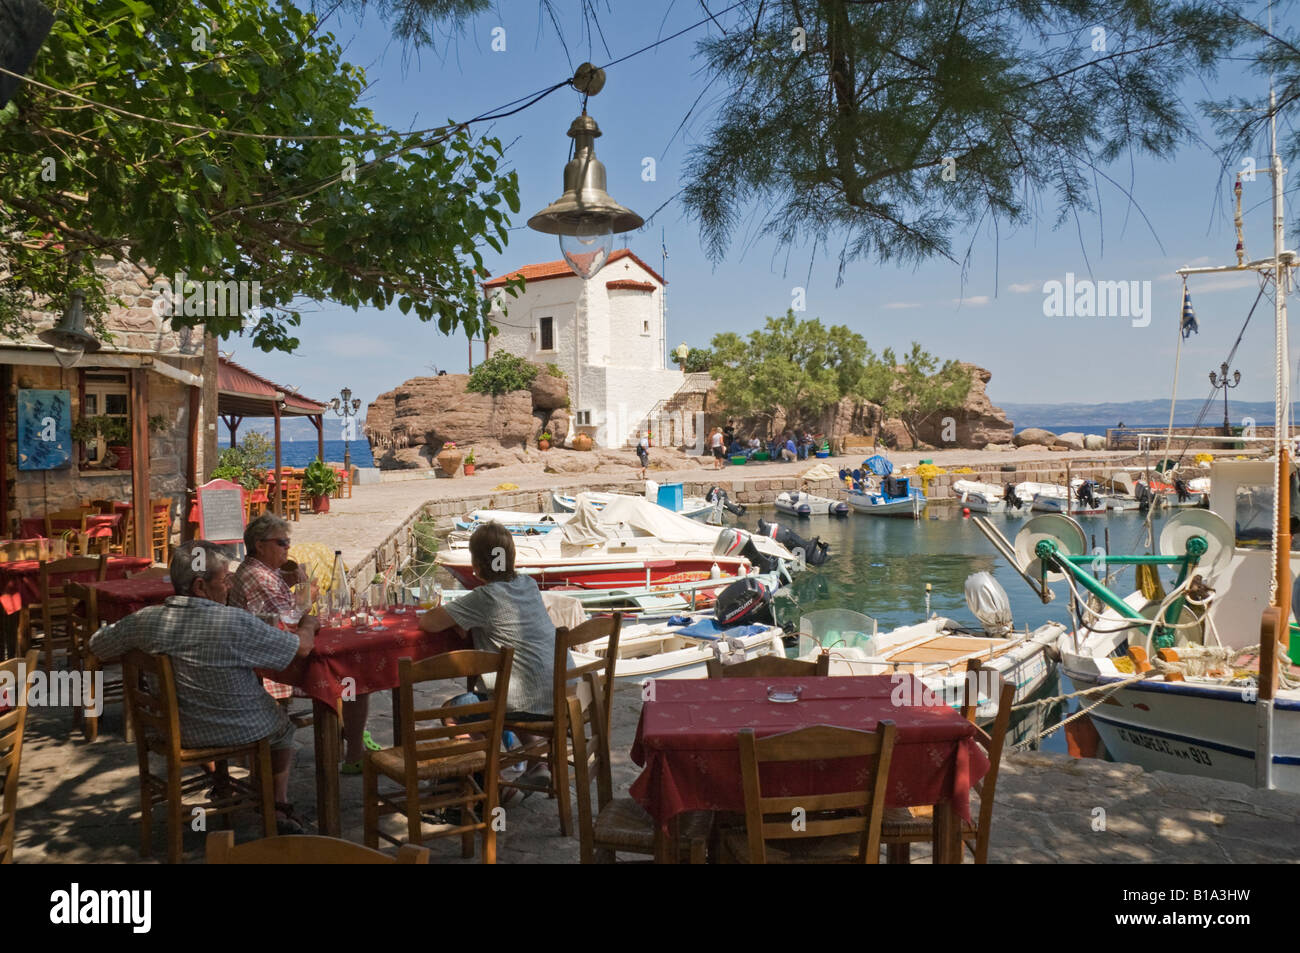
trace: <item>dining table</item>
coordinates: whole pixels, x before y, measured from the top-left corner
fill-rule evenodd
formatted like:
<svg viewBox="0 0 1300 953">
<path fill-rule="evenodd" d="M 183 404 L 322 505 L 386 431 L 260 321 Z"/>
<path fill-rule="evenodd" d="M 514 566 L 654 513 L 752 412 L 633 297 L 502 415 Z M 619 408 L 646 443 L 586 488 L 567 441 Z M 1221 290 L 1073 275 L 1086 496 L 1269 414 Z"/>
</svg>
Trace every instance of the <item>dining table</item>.
<svg viewBox="0 0 1300 953">
<path fill-rule="evenodd" d="M 87 537 L 93 539 L 104 537 L 112 537 L 122 523 L 123 514 L 119 512 L 109 514 L 88 514 L 85 519 Z M 45 516 L 24 517 L 20 522 L 20 537 L 30 539 L 46 537 Z M 51 520 L 51 529 L 56 532 L 63 530 L 80 530 L 81 519 L 57 518 Z"/>
<path fill-rule="evenodd" d="M 394 693 L 394 732 L 398 732 L 396 691 L 400 686 L 399 663 L 404 657 L 416 661 L 450 651 L 472 647 L 471 642 L 451 629 L 436 633 L 422 632 L 417 624 L 420 613 L 412 608 L 399 614 L 390 610 L 381 617 L 383 628 L 347 626 L 323 627 L 316 632 L 313 651 L 281 673 L 263 673 L 277 681 L 301 688 L 312 700 L 317 802 L 317 824 L 321 835 L 341 837 L 340 785 L 339 778 L 341 701 L 388 689 Z"/>
<path fill-rule="evenodd" d="M 659 825 L 657 860 L 673 863 L 678 855 L 673 834 L 675 817 L 692 810 L 743 813 L 745 805 L 739 749 L 740 731 L 750 727 L 759 738 L 821 724 L 874 732 L 881 721 L 891 720 L 898 726 L 886 794 L 886 807 L 933 806 L 934 863 L 960 863 L 962 858 L 961 823 L 970 820 L 970 790 L 990 769 L 987 758 L 975 739 L 976 727 L 950 707 L 895 703 L 924 696 L 909 673 L 877 676 L 792 677 L 654 680 L 643 687 L 644 703 L 630 756 L 643 769 L 629 791 Z M 784 793 L 796 796 L 846 788 L 864 769 L 851 758 L 820 762 L 802 762 L 764 768 L 764 783 L 778 785 Z M 790 689 L 802 686 L 794 703 L 769 700 L 769 689 Z"/>
<path fill-rule="evenodd" d="M 162 603 L 176 592 L 170 578 L 163 576 L 136 576 L 128 578 L 118 578 L 88 583 L 87 587 L 96 591 L 96 606 L 98 621 L 102 624 L 115 622 L 145 607 Z"/>
</svg>

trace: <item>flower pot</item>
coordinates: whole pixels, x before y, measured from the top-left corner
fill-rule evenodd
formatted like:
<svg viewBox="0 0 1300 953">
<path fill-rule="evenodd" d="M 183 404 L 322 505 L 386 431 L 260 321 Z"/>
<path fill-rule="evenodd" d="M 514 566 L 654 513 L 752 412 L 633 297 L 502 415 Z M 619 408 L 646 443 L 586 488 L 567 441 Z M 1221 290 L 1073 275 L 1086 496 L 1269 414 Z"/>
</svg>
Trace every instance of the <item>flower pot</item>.
<svg viewBox="0 0 1300 953">
<path fill-rule="evenodd" d="M 463 466 L 463 471 L 466 476 L 474 475 L 475 470 L 475 464 L 471 463 L 465 463 Z"/>
<path fill-rule="evenodd" d="M 538 449 L 542 451 L 546 451 L 550 449 L 551 445 L 549 441 L 543 440 L 538 440 Z"/>
<path fill-rule="evenodd" d="M 439 466 L 448 477 L 455 477 L 459 472 L 464 455 L 455 449 L 443 449 L 436 457 Z"/>
<path fill-rule="evenodd" d="M 572 443 L 574 449 L 580 451 L 591 451 L 593 444 L 592 439 L 588 434 L 580 433 L 574 436 Z"/>
<path fill-rule="evenodd" d="M 329 513 L 330 509 L 330 499 L 329 495 L 311 496 L 311 505 L 313 514 Z"/>
<path fill-rule="evenodd" d="M 109 445 L 106 449 L 117 457 L 116 468 L 120 470 L 130 470 L 132 465 L 130 445 Z"/>
</svg>

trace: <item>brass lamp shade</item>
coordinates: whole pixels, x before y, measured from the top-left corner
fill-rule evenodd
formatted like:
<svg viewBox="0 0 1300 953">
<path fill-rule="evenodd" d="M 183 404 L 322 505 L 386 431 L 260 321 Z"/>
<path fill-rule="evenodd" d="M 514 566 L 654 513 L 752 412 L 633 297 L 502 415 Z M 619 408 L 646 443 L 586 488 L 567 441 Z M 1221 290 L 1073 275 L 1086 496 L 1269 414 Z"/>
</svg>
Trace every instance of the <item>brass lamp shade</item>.
<svg viewBox="0 0 1300 953">
<path fill-rule="evenodd" d="M 41 341 L 61 350 L 97 352 L 101 349 L 101 343 L 96 337 L 85 330 L 84 298 L 82 292 L 74 291 L 71 295 L 71 299 L 58 324 L 53 328 L 40 332 L 38 336 Z"/>
<path fill-rule="evenodd" d="M 566 165 L 564 173 L 564 192 L 561 197 L 530 218 L 527 226 L 537 231 L 552 235 L 590 236 L 631 231 L 642 226 L 645 222 L 638 214 L 622 206 L 606 192 L 606 167 L 596 158 L 593 139 L 602 135 L 595 120 L 583 114 L 575 119 L 567 133 L 575 140 L 575 155 Z"/>
</svg>

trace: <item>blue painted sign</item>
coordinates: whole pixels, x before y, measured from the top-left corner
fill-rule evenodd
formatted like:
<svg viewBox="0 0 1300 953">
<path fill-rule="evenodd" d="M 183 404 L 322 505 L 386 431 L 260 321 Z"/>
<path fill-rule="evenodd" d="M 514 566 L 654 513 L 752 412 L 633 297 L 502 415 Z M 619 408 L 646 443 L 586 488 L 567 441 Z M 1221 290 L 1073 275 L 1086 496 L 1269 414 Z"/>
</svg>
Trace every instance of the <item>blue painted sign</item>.
<svg viewBox="0 0 1300 953">
<path fill-rule="evenodd" d="M 71 465 L 73 444 L 71 436 L 70 403 L 70 390 L 19 390 L 17 405 L 18 440 L 17 447 L 18 470 L 47 470 L 67 468 Z"/>
</svg>

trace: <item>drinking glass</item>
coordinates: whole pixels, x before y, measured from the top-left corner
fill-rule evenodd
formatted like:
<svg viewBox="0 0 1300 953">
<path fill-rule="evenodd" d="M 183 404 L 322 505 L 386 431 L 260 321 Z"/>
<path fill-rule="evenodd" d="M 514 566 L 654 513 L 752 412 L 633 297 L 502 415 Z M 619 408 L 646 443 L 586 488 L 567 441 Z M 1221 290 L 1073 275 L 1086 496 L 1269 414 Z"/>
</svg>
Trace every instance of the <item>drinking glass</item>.
<svg viewBox="0 0 1300 953">
<path fill-rule="evenodd" d="M 372 584 L 370 588 L 369 604 L 373 612 L 371 628 L 375 630 L 384 630 L 388 628 L 382 622 L 384 609 L 387 603 L 386 583 L 381 582 Z"/>
<path fill-rule="evenodd" d="M 369 629 L 369 607 L 368 598 L 363 595 L 359 595 L 354 600 L 354 610 L 353 621 L 359 631 L 366 631 Z"/>
<path fill-rule="evenodd" d="M 426 611 L 436 607 L 441 604 L 442 594 L 442 587 L 431 574 L 420 579 L 420 596 L 419 601 L 421 609 Z"/>
<path fill-rule="evenodd" d="M 300 617 L 307 614 L 311 608 L 313 584 L 308 580 L 303 580 L 294 584 L 292 591 L 296 605 L 300 613 Z"/>
</svg>

